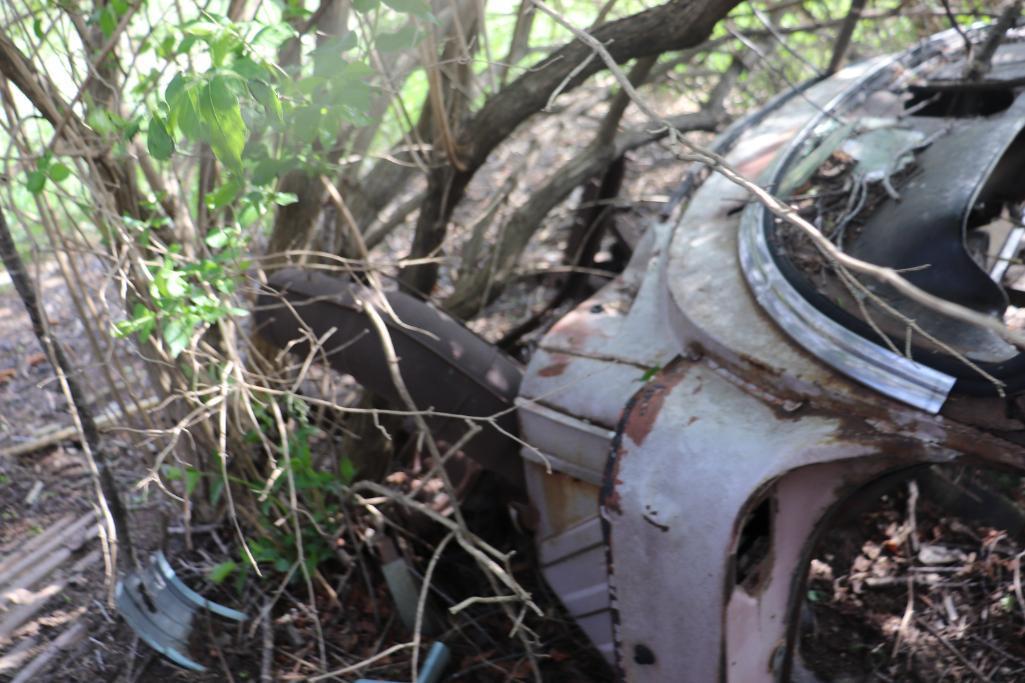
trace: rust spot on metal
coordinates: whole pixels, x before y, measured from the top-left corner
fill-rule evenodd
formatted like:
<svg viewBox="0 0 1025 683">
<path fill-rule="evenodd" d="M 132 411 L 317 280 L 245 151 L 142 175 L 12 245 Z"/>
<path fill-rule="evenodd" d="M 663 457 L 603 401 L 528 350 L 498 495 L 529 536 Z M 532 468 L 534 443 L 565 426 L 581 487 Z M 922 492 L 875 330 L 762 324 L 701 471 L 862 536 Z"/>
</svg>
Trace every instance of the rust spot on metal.
<svg viewBox="0 0 1025 683">
<path fill-rule="evenodd" d="M 622 516 L 623 510 L 621 506 L 618 486 L 623 483 L 619 478 L 619 467 L 623 460 L 625 453 L 622 442 L 617 434 L 616 442 L 605 466 L 605 475 L 602 481 L 602 491 L 599 497 L 599 505 L 606 510 Z M 629 415 L 629 405 L 627 405 L 623 420 Z"/>
<path fill-rule="evenodd" d="M 657 376 L 638 392 L 637 397 L 626 423 L 624 431 L 636 445 L 641 446 L 650 432 L 664 404 L 666 398 L 672 390 L 685 377 L 685 369 L 680 363 L 671 366 Z"/>
<path fill-rule="evenodd" d="M 658 375 L 632 396 L 623 410 L 613 444 L 613 449 L 606 466 L 600 500 L 601 507 L 611 512 L 622 514 L 618 485 L 622 483 L 618 476 L 622 461 L 626 454 L 626 446 L 623 441 L 623 435 L 629 436 L 639 447 L 651 429 L 667 395 L 684 378 L 688 366 L 683 360 L 678 358 L 661 371 Z"/>
<path fill-rule="evenodd" d="M 1020 431 L 1025 429 L 1025 414 L 1019 406 L 1025 406 L 1025 398 L 1019 397 L 1012 402 L 996 397 L 954 396 L 949 397 L 942 408 L 942 415 L 954 421 L 991 431 L 1004 432 Z"/>
<path fill-rule="evenodd" d="M 591 484 L 556 471 L 542 478 L 543 495 L 549 524 L 554 533 L 560 533 L 594 516 L 596 509 L 597 487 Z"/>
<path fill-rule="evenodd" d="M 742 165 L 737 167 L 737 170 L 746 177 L 758 177 L 767 168 L 769 164 L 775 157 L 778 146 L 777 146 L 764 153 L 743 163 Z"/>
<path fill-rule="evenodd" d="M 554 377 L 562 375 L 568 366 L 569 364 L 569 359 L 564 358 L 555 362 L 550 365 L 545 367 L 538 371 L 538 375 L 542 377 Z"/>
<path fill-rule="evenodd" d="M 757 177 L 766 169 L 771 161 L 775 158 L 778 151 L 783 145 L 791 139 L 796 132 L 796 128 L 779 134 L 776 140 L 763 147 L 756 153 L 753 156 L 739 162 L 736 167 L 741 174 L 747 177 Z"/>
<path fill-rule="evenodd" d="M 685 376 L 689 365 L 683 358 L 677 358 L 630 398 L 621 415 L 612 450 L 606 465 L 600 497 L 600 506 L 607 511 L 622 514 L 621 499 L 618 487 L 621 483 L 619 472 L 622 461 L 627 453 L 627 446 L 622 439 L 624 435 L 629 436 L 635 445 L 640 446 L 651 429 L 667 395 Z"/>
</svg>

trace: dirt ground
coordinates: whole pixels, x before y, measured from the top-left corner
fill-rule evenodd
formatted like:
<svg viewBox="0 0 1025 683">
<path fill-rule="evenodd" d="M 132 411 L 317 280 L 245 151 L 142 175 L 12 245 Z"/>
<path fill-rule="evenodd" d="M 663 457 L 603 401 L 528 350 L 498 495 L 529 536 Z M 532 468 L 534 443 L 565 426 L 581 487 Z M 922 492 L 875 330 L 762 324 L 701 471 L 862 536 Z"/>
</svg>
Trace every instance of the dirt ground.
<svg viewBox="0 0 1025 683">
<path fill-rule="evenodd" d="M 1025 616 L 1019 562 L 1025 550 L 1020 506 L 1025 488 L 1020 477 L 960 468 L 934 468 L 896 486 L 877 498 L 864 501 L 858 510 L 835 523 L 822 540 L 811 564 L 802 629 L 802 654 L 809 667 L 830 681 L 1020 681 L 1025 674 Z"/>
</svg>

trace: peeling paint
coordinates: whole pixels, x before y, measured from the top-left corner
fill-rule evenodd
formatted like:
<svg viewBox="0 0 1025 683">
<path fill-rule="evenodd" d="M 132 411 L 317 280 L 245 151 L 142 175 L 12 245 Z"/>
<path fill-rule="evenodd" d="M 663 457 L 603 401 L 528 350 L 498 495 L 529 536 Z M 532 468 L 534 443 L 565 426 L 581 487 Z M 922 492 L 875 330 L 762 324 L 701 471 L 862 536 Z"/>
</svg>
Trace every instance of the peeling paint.
<svg viewBox="0 0 1025 683">
<path fill-rule="evenodd" d="M 539 370 L 537 374 L 542 377 L 550 377 L 561 376 L 569 365 L 569 359 L 564 359 L 556 362 Z"/>
<path fill-rule="evenodd" d="M 634 402 L 625 426 L 625 433 L 638 447 L 643 444 L 661 410 L 666 398 L 677 384 L 683 379 L 686 373 L 686 367 L 681 367 L 682 363 L 675 363 L 651 380 L 637 394 L 638 399 Z"/>
</svg>

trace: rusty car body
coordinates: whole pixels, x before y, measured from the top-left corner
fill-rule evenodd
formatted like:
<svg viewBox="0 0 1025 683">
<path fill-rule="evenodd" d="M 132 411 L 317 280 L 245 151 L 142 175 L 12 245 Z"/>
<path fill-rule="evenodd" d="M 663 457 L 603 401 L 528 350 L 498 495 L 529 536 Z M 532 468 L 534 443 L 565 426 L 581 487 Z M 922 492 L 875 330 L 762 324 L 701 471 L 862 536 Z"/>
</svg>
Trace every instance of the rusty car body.
<svg viewBox="0 0 1025 683">
<path fill-rule="evenodd" d="M 504 360 L 475 365 L 477 376 L 494 374 L 507 398 L 514 394 L 524 471 L 505 474 L 522 485 L 540 516 L 535 539 L 544 575 L 567 609 L 624 680 L 750 683 L 816 679 L 802 664 L 797 647 L 799 618 L 811 549 L 834 515 L 864 492 L 936 463 L 970 462 L 1020 471 L 1025 467 L 1025 423 L 1016 398 L 1025 388 L 1025 365 L 1018 350 L 993 335 L 920 308 L 868 279 L 860 296 L 820 261 L 809 266 L 798 239 L 744 189 L 717 173 L 690 177 L 687 196 L 669 219 L 650 227 L 624 273 L 558 321 L 544 336 L 519 381 Z M 845 206 L 830 235 L 848 252 L 874 263 L 901 269 L 922 289 L 995 318 L 1012 319 L 1022 298 L 1009 280 L 1007 264 L 1019 251 L 1025 130 L 1025 45 L 1016 33 L 1004 42 L 985 81 L 965 85 L 956 77 L 964 61 L 962 37 L 948 31 L 899 55 L 871 60 L 788 92 L 725 132 L 717 148 L 734 168 L 785 197 L 800 198 L 824 164 L 841 160 L 851 188 L 877 197 L 873 210 L 850 220 L 856 199 Z M 306 276 L 292 272 L 271 282 L 286 293 Z M 867 311 L 866 296 L 895 310 L 903 319 Z M 291 322 L 270 322 L 277 343 L 287 345 Z M 478 342 L 462 339 L 457 356 Z M 974 238 L 985 231 L 989 245 Z"/>
</svg>

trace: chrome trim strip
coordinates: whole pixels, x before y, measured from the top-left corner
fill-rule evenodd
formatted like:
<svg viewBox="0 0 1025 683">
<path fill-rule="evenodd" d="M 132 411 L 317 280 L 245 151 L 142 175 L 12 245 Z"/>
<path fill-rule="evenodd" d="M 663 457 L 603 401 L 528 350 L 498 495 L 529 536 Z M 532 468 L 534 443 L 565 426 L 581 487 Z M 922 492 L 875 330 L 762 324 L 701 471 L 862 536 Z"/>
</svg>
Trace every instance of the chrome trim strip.
<svg viewBox="0 0 1025 683">
<path fill-rule="evenodd" d="M 836 322 L 807 302 L 778 269 L 767 244 L 763 222 L 772 219 L 767 209 L 758 202 L 746 207 L 740 223 L 738 244 L 742 270 L 760 305 L 791 338 L 826 364 L 849 377 L 887 396 L 933 414 L 938 413 L 956 382 L 954 377 L 900 355 L 857 334 Z M 948 30 L 898 56 L 882 59 L 871 66 L 863 77 L 825 106 L 819 116 L 814 116 L 779 155 L 768 175 L 770 189 L 778 184 L 780 174 L 798 147 L 842 104 L 865 87 L 891 65 L 919 57 L 956 39 L 953 30 Z"/>
<path fill-rule="evenodd" d="M 178 594 L 184 599 L 198 607 L 202 607 L 224 618 L 242 622 L 248 620 L 248 615 L 215 602 L 208 600 L 191 589 L 178 578 L 162 551 L 157 551 L 153 556 L 153 565 L 157 571 Z"/>
<path fill-rule="evenodd" d="M 739 246 L 742 269 L 752 290 L 760 304 L 784 331 L 799 344 L 829 366 L 885 395 L 934 414 L 940 410 L 955 382 L 955 378 L 897 354 L 868 340 L 840 325 L 808 303 L 780 272 L 771 256 L 761 223 L 763 207 L 759 204 L 750 204 L 745 211 L 740 223 Z"/>
<path fill-rule="evenodd" d="M 207 668 L 182 654 L 175 649 L 160 642 L 154 637 L 153 633 L 162 633 L 161 627 L 156 626 L 148 616 L 146 608 L 137 604 L 131 592 L 125 588 L 123 581 L 119 580 L 116 585 L 115 592 L 115 602 L 121 615 L 137 635 L 152 648 L 179 666 L 196 672 L 206 672 Z"/>
</svg>

